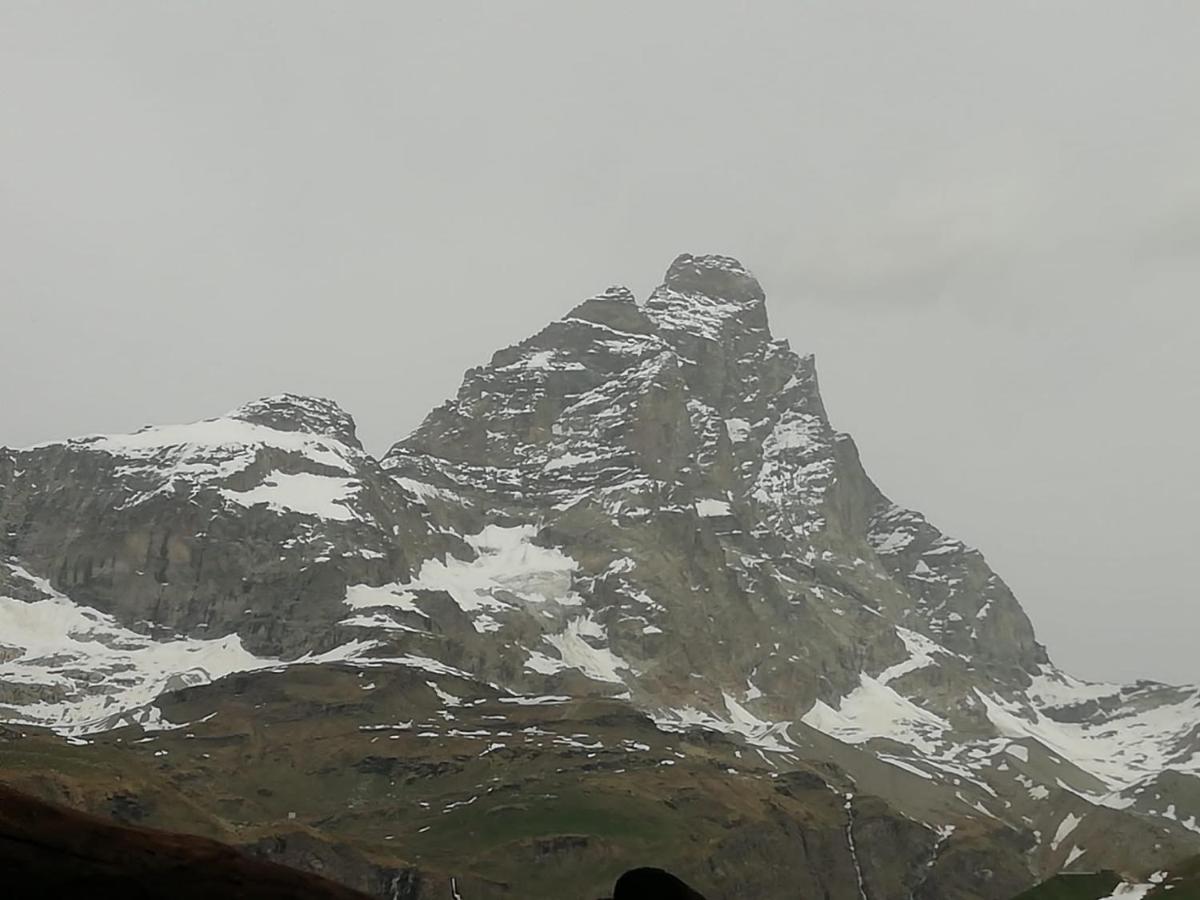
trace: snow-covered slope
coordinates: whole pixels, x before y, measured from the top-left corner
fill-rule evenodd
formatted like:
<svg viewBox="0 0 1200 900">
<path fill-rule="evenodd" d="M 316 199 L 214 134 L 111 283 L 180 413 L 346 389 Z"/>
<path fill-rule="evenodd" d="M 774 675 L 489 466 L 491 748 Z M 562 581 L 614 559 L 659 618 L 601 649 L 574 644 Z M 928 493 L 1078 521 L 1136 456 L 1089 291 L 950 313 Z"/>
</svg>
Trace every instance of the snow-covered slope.
<svg viewBox="0 0 1200 900">
<path fill-rule="evenodd" d="M 294 511 L 309 517 L 344 520 L 356 516 L 352 503 L 360 485 L 353 477 L 365 456 L 355 437 L 352 423 L 340 429 L 331 425 L 316 431 L 283 430 L 263 423 L 258 414 L 267 408 L 289 405 L 312 422 L 320 414 L 339 421 L 343 414 L 327 401 L 285 396 L 249 404 L 223 417 L 177 426 L 150 426 L 129 435 L 100 435 L 70 440 L 63 445 L 67 450 L 98 455 L 115 461 L 116 486 L 133 491 L 116 505 L 120 509 L 141 505 L 160 495 L 194 494 L 214 486 L 228 501 L 250 507 L 261 503 L 279 512 Z M 273 456 L 290 468 L 303 467 L 311 471 L 294 473 L 270 468 L 243 489 L 221 488 L 237 476 L 246 476 L 264 456 Z"/>
<path fill-rule="evenodd" d="M 0 609 L 0 714 L 9 722 L 48 726 L 69 735 L 86 734 L 136 723 L 146 730 L 168 726 L 151 702 L 164 693 L 214 681 L 229 674 L 279 667 L 281 660 L 258 658 L 246 650 L 235 633 L 211 639 L 157 640 L 121 625 L 111 616 L 77 604 L 13 562 L 0 562 Z M 333 653 L 299 658 L 295 663 L 317 663 L 354 658 L 365 648 L 350 644 Z"/>
</svg>

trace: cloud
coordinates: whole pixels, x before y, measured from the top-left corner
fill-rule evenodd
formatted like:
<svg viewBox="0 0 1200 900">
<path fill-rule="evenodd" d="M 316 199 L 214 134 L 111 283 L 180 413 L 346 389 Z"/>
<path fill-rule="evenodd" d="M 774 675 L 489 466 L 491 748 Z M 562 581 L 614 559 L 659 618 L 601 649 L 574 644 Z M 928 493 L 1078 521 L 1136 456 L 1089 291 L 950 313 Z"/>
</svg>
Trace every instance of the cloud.
<svg viewBox="0 0 1200 900">
<path fill-rule="evenodd" d="M 1132 172 L 1123 180 L 1100 182 L 1094 173 L 1054 165 L 978 168 L 969 176 L 953 176 L 954 165 L 882 191 L 849 193 L 841 207 L 814 215 L 789 238 L 771 276 L 789 295 L 816 302 L 868 304 L 901 307 L 952 301 L 959 304 L 986 303 L 1032 291 L 1052 295 L 1068 277 L 1081 287 L 1106 280 L 1114 269 L 1132 275 L 1164 262 L 1200 259 L 1200 183 L 1190 159 L 1160 166 L 1151 175 Z"/>
</svg>

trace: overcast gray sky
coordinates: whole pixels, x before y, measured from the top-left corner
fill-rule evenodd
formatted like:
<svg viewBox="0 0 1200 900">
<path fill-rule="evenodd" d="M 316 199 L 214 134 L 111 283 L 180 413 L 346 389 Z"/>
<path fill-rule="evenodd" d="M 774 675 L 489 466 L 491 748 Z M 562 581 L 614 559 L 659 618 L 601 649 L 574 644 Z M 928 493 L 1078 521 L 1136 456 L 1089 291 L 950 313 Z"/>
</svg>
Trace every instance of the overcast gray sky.
<svg viewBox="0 0 1200 900">
<path fill-rule="evenodd" d="M 1020 596 L 1057 661 L 1084 676 L 1200 681 L 1200 486 L 1197 411 L 1200 406 L 1200 5 L 1191 0 L 1132 2 L 588 3 L 20 2 L 0 7 L 0 445 L 206 417 L 282 389 L 334 397 L 353 413 L 370 448 L 383 449 L 456 388 L 463 371 L 564 313 L 577 300 L 615 281 L 646 293 L 679 251 L 736 254 L 766 285 L 775 334 L 816 353 L 833 422 L 856 436 L 868 467 L 885 491 L 981 549 Z"/>
</svg>

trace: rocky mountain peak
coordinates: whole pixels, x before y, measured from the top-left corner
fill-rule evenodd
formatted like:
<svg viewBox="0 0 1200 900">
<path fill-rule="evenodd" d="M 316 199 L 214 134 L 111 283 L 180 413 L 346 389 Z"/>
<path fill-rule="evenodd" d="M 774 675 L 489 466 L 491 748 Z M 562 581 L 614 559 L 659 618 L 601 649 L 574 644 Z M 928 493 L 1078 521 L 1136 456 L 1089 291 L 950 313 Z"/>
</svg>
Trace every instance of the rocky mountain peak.
<svg viewBox="0 0 1200 900">
<path fill-rule="evenodd" d="M 668 269 L 664 279 L 664 287 L 681 293 L 698 294 L 716 298 L 746 302 L 763 301 L 765 296 L 762 287 L 754 276 L 736 258 L 720 255 L 705 255 L 695 256 L 684 252 L 674 260 Z"/>
<path fill-rule="evenodd" d="M 252 401 L 229 413 L 228 417 L 234 419 L 271 428 L 278 431 L 299 432 L 315 435 L 327 435 L 358 449 L 363 449 L 357 436 L 354 419 L 337 404 L 331 400 L 288 393 L 283 393 Z"/>
<path fill-rule="evenodd" d="M 630 304 L 636 304 L 636 299 L 632 291 L 627 287 L 623 285 L 612 285 L 590 299 L 600 300 Z"/>
<path fill-rule="evenodd" d="M 740 342 L 747 338 L 755 343 L 770 339 L 765 306 L 765 293 L 756 278 L 735 258 L 718 255 L 694 256 L 686 253 L 677 257 L 668 269 L 663 282 L 651 295 L 642 308 L 664 339 L 679 347 L 688 357 L 694 359 L 695 340 L 727 344 Z"/>
</svg>

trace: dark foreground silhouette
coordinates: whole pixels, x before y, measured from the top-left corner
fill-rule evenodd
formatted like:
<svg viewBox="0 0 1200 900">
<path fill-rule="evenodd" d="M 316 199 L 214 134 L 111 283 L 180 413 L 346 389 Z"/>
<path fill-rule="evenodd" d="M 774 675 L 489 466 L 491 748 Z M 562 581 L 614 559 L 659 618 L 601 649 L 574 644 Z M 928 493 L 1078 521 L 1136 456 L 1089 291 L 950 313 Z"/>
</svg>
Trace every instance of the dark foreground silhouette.
<svg viewBox="0 0 1200 900">
<path fill-rule="evenodd" d="M 88 900 L 233 900 L 237 898 L 272 900 L 369 900 L 368 896 L 315 875 L 246 856 L 230 846 L 204 838 L 118 825 L 101 818 L 44 802 L 0 784 L 0 895 L 15 900 L 79 897 Z"/>
<path fill-rule="evenodd" d="M 661 869 L 653 868 L 638 868 L 627 872 L 618 879 L 615 886 L 612 900 L 704 900 L 703 896 L 691 888 L 678 878 Z"/>
</svg>

